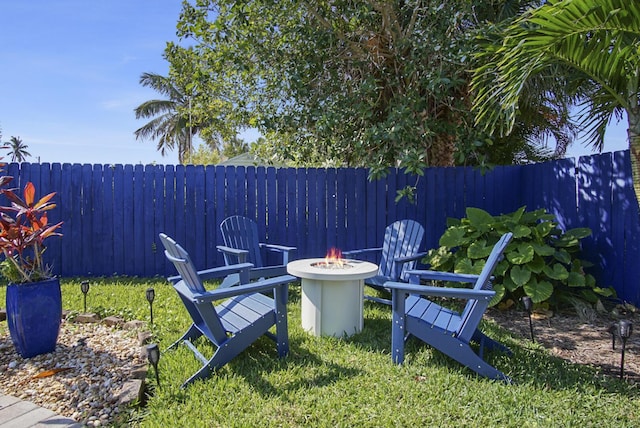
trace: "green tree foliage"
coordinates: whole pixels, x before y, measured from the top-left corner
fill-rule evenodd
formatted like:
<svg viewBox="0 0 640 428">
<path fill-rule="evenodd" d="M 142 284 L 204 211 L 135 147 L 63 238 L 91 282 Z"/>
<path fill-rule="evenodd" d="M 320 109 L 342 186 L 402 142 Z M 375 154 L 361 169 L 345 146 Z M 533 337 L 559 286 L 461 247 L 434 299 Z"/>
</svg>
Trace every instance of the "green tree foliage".
<svg viewBox="0 0 640 428">
<path fill-rule="evenodd" d="M 489 22 L 500 21 L 519 12 L 524 5 L 537 2 L 412 0 L 403 2 L 289 1 L 258 0 L 232 1 L 197 0 L 194 5 L 185 1 L 178 25 L 178 35 L 194 44 L 188 48 L 170 42 L 166 51 L 173 79 L 193 94 L 196 123 L 207 123 L 202 133 L 235 135 L 245 127 L 257 127 L 265 138 L 260 147 L 263 158 L 267 152 L 300 165 L 368 166 L 374 176 L 384 174 L 389 166 L 399 166 L 418 174 L 424 166 L 464 164 L 506 163 L 548 155 L 541 152 L 538 137 L 552 127 L 565 136 L 567 130 L 560 105 L 554 123 L 533 96 L 529 110 L 537 114 L 534 122 L 527 114 L 520 119 L 519 133 L 507 139 L 491 139 L 475 127 L 470 109 L 469 70 L 479 31 L 485 31 Z"/>
<path fill-rule="evenodd" d="M 215 165 L 221 162 L 221 158 L 220 153 L 216 150 L 211 149 L 210 145 L 204 144 L 199 144 L 196 149 L 189 154 L 185 160 L 184 164 L 203 165 Z"/>
<path fill-rule="evenodd" d="M 250 148 L 249 144 L 243 140 L 237 137 L 232 137 L 224 143 L 222 151 L 222 156 L 228 159 L 232 158 L 241 154 L 249 152 Z"/>
<path fill-rule="evenodd" d="M 12 136 L 9 142 L 9 146 L 8 147 L 12 162 L 24 162 L 27 156 L 31 156 L 31 154 L 27 151 L 28 147 L 22 140 L 20 137 Z"/>
<path fill-rule="evenodd" d="M 499 40 L 485 44 L 478 57 L 481 66 L 475 70 L 472 86 L 478 94 L 474 101 L 477 124 L 490 132 L 506 135 L 511 133 L 521 113 L 520 109 L 529 87 L 544 78 L 552 76 L 567 87 L 572 95 L 565 101 L 582 109 L 579 118 L 581 126 L 589 132 L 590 141 L 595 148 L 602 149 L 607 124 L 614 118 L 620 119 L 625 112 L 628 119 L 628 134 L 636 198 L 640 199 L 640 2 L 633 0 L 555 0 L 546 2 L 543 6 L 530 10 L 501 32 Z M 562 93 L 556 90 L 548 95 L 555 96 Z"/>
<path fill-rule="evenodd" d="M 199 127 L 194 125 L 190 120 L 189 109 L 190 99 L 171 78 L 153 73 L 142 73 L 140 80 L 141 85 L 154 89 L 168 99 L 155 99 L 144 102 L 134 110 L 137 119 L 144 118 L 152 118 L 149 122 L 134 132 L 136 139 L 142 139 L 149 138 L 157 141 L 157 148 L 164 157 L 167 150 L 172 150 L 177 147 L 179 162 L 184 164 L 192 149 L 192 137 L 199 132 Z"/>
</svg>

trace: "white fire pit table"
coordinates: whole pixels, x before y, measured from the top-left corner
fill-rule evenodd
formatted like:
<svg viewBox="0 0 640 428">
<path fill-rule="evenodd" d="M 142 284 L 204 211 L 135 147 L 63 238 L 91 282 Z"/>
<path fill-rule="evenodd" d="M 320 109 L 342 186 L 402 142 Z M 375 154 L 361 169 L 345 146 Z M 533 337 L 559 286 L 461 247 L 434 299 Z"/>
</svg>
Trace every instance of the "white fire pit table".
<svg viewBox="0 0 640 428">
<path fill-rule="evenodd" d="M 328 261 L 322 257 L 315 259 L 304 259 L 293 261 L 287 264 L 287 272 L 302 279 L 301 316 L 303 329 L 316 336 L 324 335 L 337 337 L 348 336 L 360 332 L 363 327 L 363 301 L 364 279 L 375 276 L 379 266 L 369 262 L 353 260 Z"/>
</svg>

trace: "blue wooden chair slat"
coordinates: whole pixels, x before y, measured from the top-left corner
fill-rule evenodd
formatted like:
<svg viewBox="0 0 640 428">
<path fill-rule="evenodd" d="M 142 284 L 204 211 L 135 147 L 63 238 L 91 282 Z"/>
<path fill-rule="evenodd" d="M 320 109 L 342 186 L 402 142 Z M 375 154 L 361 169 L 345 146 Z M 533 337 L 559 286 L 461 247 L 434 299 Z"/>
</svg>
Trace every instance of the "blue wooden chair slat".
<svg viewBox="0 0 640 428">
<path fill-rule="evenodd" d="M 224 245 L 217 245 L 218 251 L 222 252 L 226 265 L 248 262 L 254 265 L 253 271 L 258 272 L 251 275 L 255 278 L 277 276 L 286 274 L 286 266 L 296 248 L 268 243 L 260 242 L 257 223 L 249 218 L 235 215 L 225 218 L 220 225 L 220 229 Z M 281 258 L 281 264 L 273 265 L 268 265 L 263 257 L 262 251 L 279 253 Z M 237 282 L 237 276 L 226 278 L 224 286 L 232 285 Z"/>
<path fill-rule="evenodd" d="M 282 275 L 250 283 L 252 263 L 236 264 L 197 272 L 187 252 L 171 238 L 164 234 L 159 235 L 165 249 L 165 255 L 175 266 L 180 275 L 170 280 L 194 323 L 189 328 L 169 349 L 184 343 L 204 365 L 182 385 L 184 387 L 196 380 L 208 378 L 214 370 L 220 368 L 248 347 L 260 337 L 265 335 L 275 341 L 278 355 L 283 358 L 289 352 L 289 347 L 286 302 L 288 285 L 297 278 L 289 275 Z M 223 279 L 233 274 L 238 277 L 240 284 L 234 287 L 217 289 L 209 291 L 205 289 L 202 277 Z M 192 342 L 203 336 L 209 340 L 216 349 L 210 359 L 204 357 Z M 275 335 L 269 330 L 275 326 Z M 268 296 L 262 293 L 270 293 L 273 297 Z"/>
<path fill-rule="evenodd" d="M 409 283 L 390 281 L 384 285 L 392 291 L 392 360 L 400 365 L 404 360 L 404 344 L 409 337 L 414 336 L 469 368 L 482 376 L 510 382 L 510 378 L 483 360 L 484 348 L 510 352 L 505 346 L 493 340 L 480 331 L 478 327 L 491 299 L 496 294 L 491 288 L 492 274 L 504 251 L 512 238 L 512 233 L 505 233 L 494 246 L 480 275 L 468 275 L 419 270 L 409 271 Z M 459 312 L 442 306 L 428 299 L 426 296 L 468 300 L 463 310 Z M 463 288 L 425 286 L 421 284 L 421 280 L 441 280 L 474 284 L 473 289 Z M 477 355 L 469 344 L 476 341 L 480 346 Z"/>
<path fill-rule="evenodd" d="M 358 257 L 373 253 L 380 253 L 378 264 L 378 271 L 376 276 L 365 280 L 365 284 L 377 290 L 385 290 L 384 283 L 388 281 L 407 281 L 409 271 L 415 268 L 416 262 L 427 253 L 419 252 L 424 236 L 424 229 L 421 224 L 413 220 L 404 219 L 394 222 L 386 227 L 382 247 L 351 250 L 342 252 L 344 257 Z M 373 296 L 365 295 L 366 299 L 390 305 L 390 300 Z"/>
</svg>

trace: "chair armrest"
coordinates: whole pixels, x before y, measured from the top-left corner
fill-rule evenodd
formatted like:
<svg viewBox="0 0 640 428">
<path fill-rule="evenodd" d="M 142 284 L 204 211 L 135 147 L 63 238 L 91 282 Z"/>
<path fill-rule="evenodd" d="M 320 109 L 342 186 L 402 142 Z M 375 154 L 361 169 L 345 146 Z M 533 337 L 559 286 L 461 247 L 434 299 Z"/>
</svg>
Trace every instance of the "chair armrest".
<svg viewBox="0 0 640 428">
<path fill-rule="evenodd" d="M 420 279 L 443 281 L 467 283 L 472 283 L 476 282 L 480 275 L 465 274 L 427 270 L 409 270 L 407 272 L 410 278 L 410 282 L 414 284 L 418 284 Z"/>
<path fill-rule="evenodd" d="M 281 252 L 289 252 L 293 251 L 297 249 L 297 247 L 292 247 L 280 245 L 263 243 L 260 243 L 259 246 L 268 250 L 268 251 Z"/>
<path fill-rule="evenodd" d="M 296 247 L 292 247 L 280 245 L 273 244 L 259 243 L 259 248 L 264 248 L 268 251 L 272 252 L 276 252 L 282 254 L 282 265 L 286 265 L 289 261 L 289 253 L 297 249 Z"/>
<path fill-rule="evenodd" d="M 287 274 L 286 265 L 278 265 L 274 266 L 270 266 L 258 268 L 252 268 L 249 272 L 249 276 L 250 280 L 280 276 Z"/>
<path fill-rule="evenodd" d="M 399 263 L 404 263 L 418 260 L 422 258 L 428 254 L 427 252 L 420 252 L 422 253 L 417 253 L 410 256 L 400 257 L 394 259 L 394 262 Z"/>
<path fill-rule="evenodd" d="M 207 280 L 213 278 L 219 278 L 227 276 L 231 274 L 237 273 L 243 270 L 253 268 L 254 265 L 250 263 L 241 263 L 241 264 L 225 266 L 197 271 L 196 273 L 199 275 L 201 280 Z M 168 281 L 174 284 L 181 280 L 183 278 L 179 275 L 175 275 L 167 278 Z M 231 268 L 230 270 L 227 268 Z"/>
<path fill-rule="evenodd" d="M 491 290 L 479 290 L 462 288 L 448 287 L 437 287 L 388 281 L 383 286 L 393 291 L 396 290 L 407 293 L 429 296 L 443 297 L 465 299 L 490 299 L 495 295 L 495 291 Z"/>
<path fill-rule="evenodd" d="M 253 283 L 240 285 L 232 287 L 220 289 L 217 289 L 203 293 L 195 293 L 189 291 L 187 295 L 191 295 L 191 297 L 194 301 L 205 302 L 207 301 L 211 302 L 235 296 L 271 290 L 297 280 L 296 277 L 289 275 L 284 275 L 266 279 Z M 185 285 L 182 283 L 177 283 L 176 287 Z"/>
<path fill-rule="evenodd" d="M 248 250 L 238 249 L 225 246 L 221 245 L 216 246 L 218 251 L 223 253 L 223 254 L 232 256 L 237 257 L 238 263 L 242 263 L 246 262 L 249 252 Z"/>
<path fill-rule="evenodd" d="M 352 250 L 347 251 L 343 251 L 342 254 L 344 256 L 350 256 L 355 255 L 372 252 L 380 252 L 384 249 L 382 248 L 368 248 L 364 249 Z"/>
</svg>

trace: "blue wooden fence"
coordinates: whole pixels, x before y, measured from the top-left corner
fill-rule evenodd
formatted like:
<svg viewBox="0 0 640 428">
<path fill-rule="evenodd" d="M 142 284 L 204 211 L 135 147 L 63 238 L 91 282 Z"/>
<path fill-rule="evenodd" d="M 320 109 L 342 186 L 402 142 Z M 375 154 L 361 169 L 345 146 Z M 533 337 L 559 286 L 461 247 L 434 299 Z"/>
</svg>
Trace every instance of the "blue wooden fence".
<svg viewBox="0 0 640 428">
<path fill-rule="evenodd" d="M 494 214 L 512 212 L 524 205 L 529 209 L 545 208 L 555 215 L 563 228 L 590 227 L 594 236 L 584 240 L 584 257 L 596 264 L 592 270 L 601 285 L 615 287 L 620 298 L 640 305 L 640 249 L 638 243 L 640 219 L 631 183 L 628 151 L 593 156 L 525 166 L 503 166 L 483 174 L 474 168 L 429 168 L 420 178 L 393 169 L 385 179 L 368 182 L 365 169 L 306 169 L 249 167 L 128 165 L 10 164 L 5 171 L 16 178 L 15 185 L 21 187 L 28 181 L 35 183 L 39 196 L 55 190 L 58 207 L 50 213 L 50 221 L 64 221 L 62 238 L 50 240 L 46 256 L 56 273 L 62 276 L 96 276 L 127 275 L 144 277 L 174 275 L 174 269 L 163 257 L 157 233 L 164 232 L 173 237 L 188 250 L 198 268 L 220 265 L 224 262 L 215 245 L 222 243 L 218 226 L 226 216 L 237 214 L 255 219 L 266 241 L 298 247 L 297 257 L 322 257 L 331 246 L 345 250 L 380 246 L 385 226 L 398 219 L 409 218 L 422 222 L 426 229 L 425 249 L 437 246 L 448 217 L 463 217 L 468 206 L 480 207 Z M 407 185 L 417 185 L 416 203 L 395 202 L 396 191 Z"/>
</svg>

